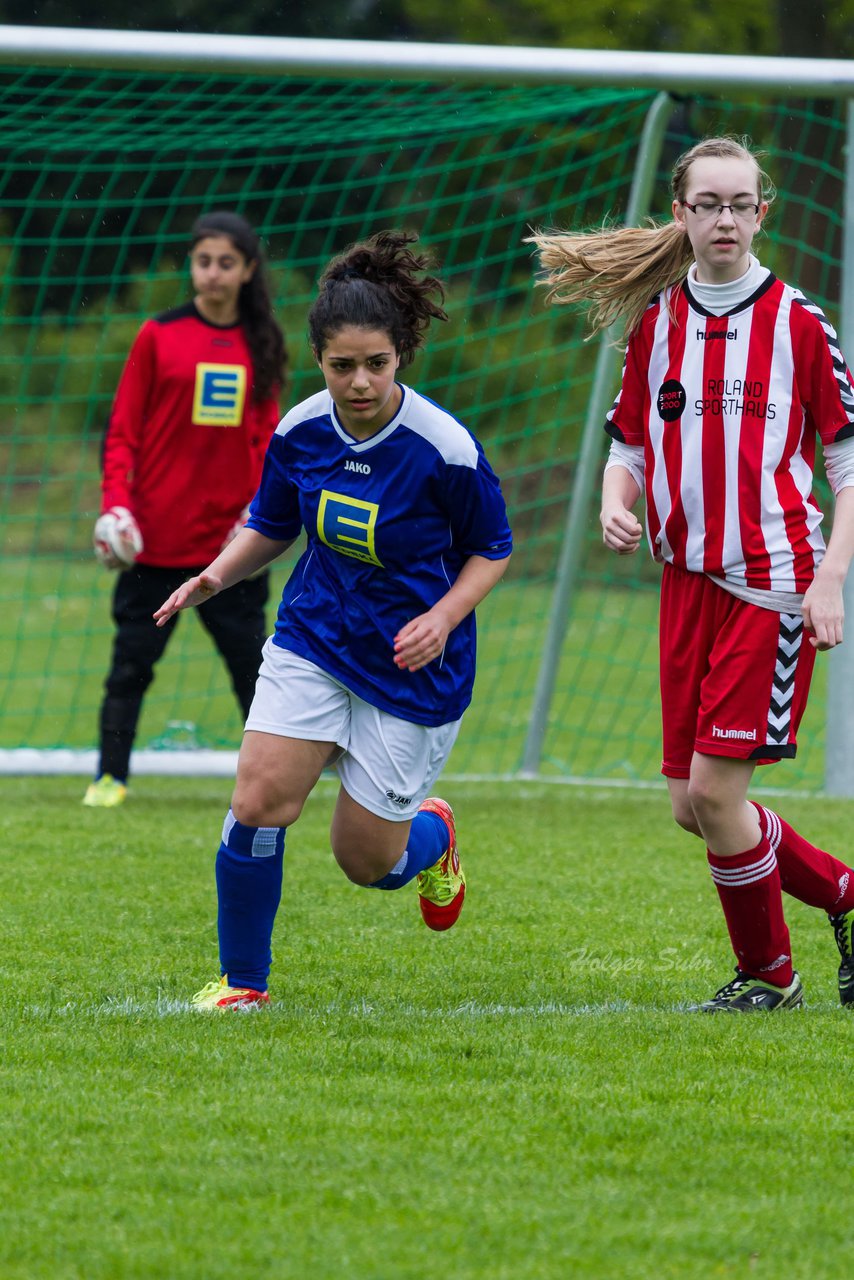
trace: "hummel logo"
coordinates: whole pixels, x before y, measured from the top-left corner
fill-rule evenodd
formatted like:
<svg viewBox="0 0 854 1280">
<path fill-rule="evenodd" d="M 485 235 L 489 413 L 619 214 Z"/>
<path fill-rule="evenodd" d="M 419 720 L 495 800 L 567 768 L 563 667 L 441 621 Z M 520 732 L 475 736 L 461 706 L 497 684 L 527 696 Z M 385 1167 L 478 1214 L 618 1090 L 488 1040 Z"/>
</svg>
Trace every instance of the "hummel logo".
<svg viewBox="0 0 854 1280">
<path fill-rule="evenodd" d="M 698 341 L 719 340 L 736 340 L 738 333 L 737 329 L 725 331 L 715 331 L 707 332 L 701 329 L 697 329 L 696 336 Z"/>
<path fill-rule="evenodd" d="M 364 475 L 371 475 L 371 467 L 367 463 L 357 462 L 349 459 L 345 461 L 344 467 L 345 471 L 349 471 Z"/>
<path fill-rule="evenodd" d="M 713 723 L 712 732 L 712 737 L 719 739 L 731 739 L 749 741 L 755 741 L 757 736 L 756 730 L 728 729 L 722 729 Z"/>
</svg>

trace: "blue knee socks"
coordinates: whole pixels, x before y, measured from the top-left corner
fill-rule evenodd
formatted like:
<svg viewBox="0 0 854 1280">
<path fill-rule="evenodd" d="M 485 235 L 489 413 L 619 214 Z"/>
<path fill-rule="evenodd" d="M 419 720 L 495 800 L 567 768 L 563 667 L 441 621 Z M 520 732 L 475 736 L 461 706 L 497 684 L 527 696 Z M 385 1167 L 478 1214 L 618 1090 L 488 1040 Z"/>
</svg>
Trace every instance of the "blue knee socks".
<svg viewBox="0 0 854 1280">
<path fill-rule="evenodd" d="M 247 826 L 237 821 L 230 809 L 223 825 L 222 841 L 216 857 L 216 877 L 218 896 L 218 926 L 221 972 L 227 974 L 230 986 L 266 991 L 271 962 L 271 935 L 281 893 L 285 829 Z"/>
<path fill-rule="evenodd" d="M 271 964 L 271 939 L 274 922 L 281 895 L 285 829 L 247 826 L 237 821 L 229 809 L 216 859 L 216 878 L 219 904 L 218 921 L 221 972 L 227 974 L 230 986 L 266 991 Z M 413 820 L 406 850 L 395 867 L 370 887 L 393 890 L 403 887 L 422 871 L 434 865 L 448 848 L 449 835 L 447 826 L 440 816 L 431 812 L 418 812 Z"/>
<path fill-rule="evenodd" d="M 449 844 L 448 826 L 439 815 L 430 811 L 421 811 L 416 814 L 412 822 L 406 849 L 398 863 L 381 879 L 372 883 L 369 887 L 386 890 L 396 890 L 407 884 L 419 873 L 434 865 L 448 848 Z"/>
</svg>

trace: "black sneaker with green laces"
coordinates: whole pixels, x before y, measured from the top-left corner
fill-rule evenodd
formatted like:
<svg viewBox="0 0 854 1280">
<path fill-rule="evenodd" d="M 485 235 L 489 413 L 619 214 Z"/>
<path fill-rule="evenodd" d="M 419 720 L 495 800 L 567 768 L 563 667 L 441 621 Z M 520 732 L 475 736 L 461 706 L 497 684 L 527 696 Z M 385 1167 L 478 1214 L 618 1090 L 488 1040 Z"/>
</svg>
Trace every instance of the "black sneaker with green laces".
<svg viewBox="0 0 854 1280">
<path fill-rule="evenodd" d="M 735 1013 L 770 1012 L 798 1007 L 803 1004 L 803 988 L 798 974 L 794 972 L 792 983 L 786 987 L 781 987 L 762 981 L 737 969 L 735 978 L 718 990 L 711 999 L 697 1006 L 692 1006 L 692 1010 L 709 1013 L 726 1012 Z"/>
<path fill-rule="evenodd" d="M 828 918 L 834 930 L 835 938 L 841 961 L 838 972 L 838 985 L 840 1002 L 844 1006 L 854 1005 L 854 945 L 852 945 L 852 929 L 854 929 L 854 909 L 839 915 L 830 915 Z"/>
</svg>

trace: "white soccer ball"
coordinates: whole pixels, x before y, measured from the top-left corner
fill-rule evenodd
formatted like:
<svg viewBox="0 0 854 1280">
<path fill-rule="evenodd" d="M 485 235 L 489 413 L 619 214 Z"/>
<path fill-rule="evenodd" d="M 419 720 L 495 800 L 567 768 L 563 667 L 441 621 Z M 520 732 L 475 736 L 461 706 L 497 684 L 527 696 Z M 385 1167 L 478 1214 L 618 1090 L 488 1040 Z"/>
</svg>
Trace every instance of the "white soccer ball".
<svg viewBox="0 0 854 1280">
<path fill-rule="evenodd" d="M 139 529 L 131 512 L 125 508 L 115 507 L 100 516 L 96 522 L 93 534 L 93 541 L 96 556 L 104 566 L 112 569 L 132 567 L 143 548 L 143 542 Z"/>
</svg>

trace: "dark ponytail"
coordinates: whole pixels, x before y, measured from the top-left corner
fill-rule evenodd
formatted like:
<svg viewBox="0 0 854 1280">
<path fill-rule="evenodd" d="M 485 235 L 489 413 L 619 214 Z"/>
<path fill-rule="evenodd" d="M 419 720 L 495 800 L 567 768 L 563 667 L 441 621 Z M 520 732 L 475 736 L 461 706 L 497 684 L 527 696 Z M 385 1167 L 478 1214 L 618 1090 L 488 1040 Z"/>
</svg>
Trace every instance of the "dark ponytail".
<svg viewBox="0 0 854 1280">
<path fill-rule="evenodd" d="M 255 270 L 250 280 L 241 286 L 238 299 L 239 314 L 251 355 L 253 370 L 253 399 L 260 402 L 285 385 L 287 354 L 283 332 L 274 318 L 265 265 L 258 236 L 248 222 L 240 215 L 227 211 L 213 211 L 198 217 L 191 231 L 191 248 L 207 236 L 226 236 L 248 262 L 256 262 Z"/>
<path fill-rule="evenodd" d="M 309 313 L 308 321 L 310 342 L 316 356 L 320 357 L 328 341 L 345 326 L 387 332 L 400 358 L 401 367 L 409 364 L 420 346 L 433 319 L 448 320 L 447 315 L 440 304 L 445 296 L 444 286 L 438 278 L 425 273 L 434 265 L 428 253 L 415 254 L 408 246 L 418 241 L 416 233 L 392 230 L 380 232 L 366 240 L 353 245 L 330 262 L 319 281 L 319 294 Z"/>
</svg>

